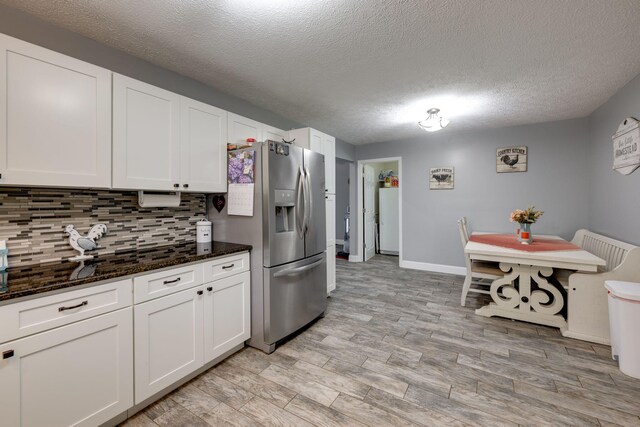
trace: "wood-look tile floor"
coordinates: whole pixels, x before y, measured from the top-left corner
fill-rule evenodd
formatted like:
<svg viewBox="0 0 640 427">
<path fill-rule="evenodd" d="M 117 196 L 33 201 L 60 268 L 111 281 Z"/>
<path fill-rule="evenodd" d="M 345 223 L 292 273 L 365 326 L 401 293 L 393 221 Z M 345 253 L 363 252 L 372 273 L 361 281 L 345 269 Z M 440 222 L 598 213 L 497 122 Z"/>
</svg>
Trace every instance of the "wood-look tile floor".
<svg viewBox="0 0 640 427">
<path fill-rule="evenodd" d="M 485 297 L 469 296 L 467 307 L 460 307 L 461 277 L 397 268 L 397 258 L 378 255 L 368 263 L 337 262 L 338 287 L 330 299 L 326 316 L 269 355 L 250 348 L 246 348 L 146 409 L 124 424 L 128 426 L 345 426 L 469 425 L 490 426 L 515 425 L 607 425 L 640 426 L 640 382 L 620 373 L 608 347 L 562 337 L 557 329 L 503 319 L 475 316 L 474 309 L 486 303 Z"/>
</svg>

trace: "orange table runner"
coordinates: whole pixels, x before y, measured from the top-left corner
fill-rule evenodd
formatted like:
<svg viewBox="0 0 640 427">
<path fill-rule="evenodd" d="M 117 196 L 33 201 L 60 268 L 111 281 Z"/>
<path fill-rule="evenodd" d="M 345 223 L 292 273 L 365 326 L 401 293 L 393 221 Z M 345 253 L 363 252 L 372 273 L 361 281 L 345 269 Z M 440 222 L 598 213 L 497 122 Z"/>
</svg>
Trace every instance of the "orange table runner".
<svg viewBox="0 0 640 427">
<path fill-rule="evenodd" d="M 470 241 L 502 247 L 529 252 L 548 251 L 565 251 L 580 250 L 580 247 L 564 240 L 546 238 L 534 236 L 532 243 L 527 245 L 519 242 L 515 234 L 475 234 L 470 237 Z"/>
</svg>

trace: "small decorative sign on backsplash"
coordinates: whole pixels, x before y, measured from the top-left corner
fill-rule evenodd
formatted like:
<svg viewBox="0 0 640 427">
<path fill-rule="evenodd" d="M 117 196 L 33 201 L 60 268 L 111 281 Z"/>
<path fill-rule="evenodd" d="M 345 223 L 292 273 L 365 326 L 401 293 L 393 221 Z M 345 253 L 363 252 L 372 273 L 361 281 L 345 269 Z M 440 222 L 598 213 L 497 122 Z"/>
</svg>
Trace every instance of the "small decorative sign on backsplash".
<svg viewBox="0 0 640 427">
<path fill-rule="evenodd" d="M 518 147 L 498 148 L 496 152 L 496 171 L 499 173 L 526 172 L 527 170 L 527 147 L 525 146 Z"/>
<path fill-rule="evenodd" d="M 440 167 L 438 168 L 431 168 L 429 178 L 429 187 L 431 190 L 450 189 L 454 189 L 454 167 Z"/>
<path fill-rule="evenodd" d="M 640 122 L 634 118 L 628 116 L 619 126 L 616 133 L 612 136 L 613 144 L 613 169 L 624 175 L 630 174 L 640 166 Z"/>
</svg>

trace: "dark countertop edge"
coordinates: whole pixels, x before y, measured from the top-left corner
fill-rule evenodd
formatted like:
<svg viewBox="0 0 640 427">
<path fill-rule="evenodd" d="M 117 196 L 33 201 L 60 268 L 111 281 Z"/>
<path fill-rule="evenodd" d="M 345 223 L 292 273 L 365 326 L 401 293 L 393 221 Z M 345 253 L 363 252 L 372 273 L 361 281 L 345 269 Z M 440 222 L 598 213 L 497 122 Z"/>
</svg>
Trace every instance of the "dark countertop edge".
<svg viewBox="0 0 640 427">
<path fill-rule="evenodd" d="M 127 279 L 145 273 L 162 270 L 167 268 L 201 262 L 209 259 L 221 257 L 252 250 L 252 245 L 234 244 L 234 248 L 227 249 L 223 251 L 200 255 L 187 255 L 153 263 L 138 264 L 129 267 L 123 266 L 122 274 L 108 274 L 96 275 L 89 277 L 72 281 L 60 282 L 31 289 L 20 292 L 0 294 L 0 307 L 2 306 L 60 293 L 65 290 L 82 289 L 93 286 L 102 284 L 109 281 L 115 281 Z M 8 268 L 7 273 L 12 271 Z M 163 246 L 158 247 L 160 250 Z"/>
</svg>

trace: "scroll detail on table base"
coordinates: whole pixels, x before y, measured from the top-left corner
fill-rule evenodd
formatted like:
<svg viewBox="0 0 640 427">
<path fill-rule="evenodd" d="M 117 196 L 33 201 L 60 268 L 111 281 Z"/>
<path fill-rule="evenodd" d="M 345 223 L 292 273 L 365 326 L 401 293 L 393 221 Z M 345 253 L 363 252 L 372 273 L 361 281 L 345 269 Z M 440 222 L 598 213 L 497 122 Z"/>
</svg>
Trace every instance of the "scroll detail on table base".
<svg viewBox="0 0 640 427">
<path fill-rule="evenodd" d="M 505 272 L 505 276 L 493 281 L 490 288 L 490 293 L 494 302 L 476 310 L 476 314 L 488 317 L 498 316 L 556 327 L 566 327 L 566 322 L 563 316 L 559 314 L 564 305 L 564 297 L 561 291 L 546 279 L 553 274 L 553 268 L 507 263 L 503 262 L 499 264 L 501 270 Z M 538 286 L 532 292 L 532 281 Z"/>
</svg>

